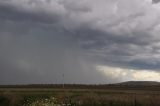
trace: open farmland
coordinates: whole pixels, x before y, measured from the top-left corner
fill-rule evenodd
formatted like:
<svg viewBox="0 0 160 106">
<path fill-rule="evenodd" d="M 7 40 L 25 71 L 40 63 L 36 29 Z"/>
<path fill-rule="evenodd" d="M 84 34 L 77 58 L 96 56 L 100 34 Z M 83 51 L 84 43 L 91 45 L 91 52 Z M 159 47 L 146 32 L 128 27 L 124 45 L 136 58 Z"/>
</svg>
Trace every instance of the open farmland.
<svg viewBox="0 0 160 106">
<path fill-rule="evenodd" d="M 0 89 L 0 106 L 160 106 L 160 86 L 140 86 L 112 85 L 65 85 L 65 88 L 62 88 L 62 85 L 32 85 L 28 86 L 2 86 Z"/>
</svg>

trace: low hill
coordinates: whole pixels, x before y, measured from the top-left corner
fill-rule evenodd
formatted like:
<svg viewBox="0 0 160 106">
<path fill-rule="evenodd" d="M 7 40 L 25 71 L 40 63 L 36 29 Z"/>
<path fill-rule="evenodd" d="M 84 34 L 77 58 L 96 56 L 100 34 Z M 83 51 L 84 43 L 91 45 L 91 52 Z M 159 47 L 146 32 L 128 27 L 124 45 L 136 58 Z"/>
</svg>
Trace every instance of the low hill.
<svg viewBox="0 0 160 106">
<path fill-rule="evenodd" d="M 115 84 L 116 85 L 122 85 L 135 86 L 149 86 L 160 85 L 160 82 L 152 81 L 126 81 L 128 82 L 124 82 Z"/>
</svg>

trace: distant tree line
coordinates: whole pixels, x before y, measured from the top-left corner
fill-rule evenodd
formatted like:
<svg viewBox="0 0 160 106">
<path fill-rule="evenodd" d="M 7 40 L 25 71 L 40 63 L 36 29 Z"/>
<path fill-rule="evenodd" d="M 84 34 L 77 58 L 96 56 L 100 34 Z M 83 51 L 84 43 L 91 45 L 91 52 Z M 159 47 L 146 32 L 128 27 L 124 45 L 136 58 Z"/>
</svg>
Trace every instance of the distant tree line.
<svg viewBox="0 0 160 106">
<path fill-rule="evenodd" d="M 133 90 L 131 89 L 136 90 L 137 88 L 137 90 L 141 89 L 156 90 L 160 90 L 160 85 L 124 85 L 118 84 L 120 85 L 112 84 L 101 84 L 93 85 L 95 84 L 90 85 L 84 84 L 63 84 L 65 85 L 61 84 L 31 84 L 27 85 L 0 85 L 0 88 L 44 88 L 59 89 L 113 89 L 111 88 L 116 89 L 129 89 Z"/>
</svg>

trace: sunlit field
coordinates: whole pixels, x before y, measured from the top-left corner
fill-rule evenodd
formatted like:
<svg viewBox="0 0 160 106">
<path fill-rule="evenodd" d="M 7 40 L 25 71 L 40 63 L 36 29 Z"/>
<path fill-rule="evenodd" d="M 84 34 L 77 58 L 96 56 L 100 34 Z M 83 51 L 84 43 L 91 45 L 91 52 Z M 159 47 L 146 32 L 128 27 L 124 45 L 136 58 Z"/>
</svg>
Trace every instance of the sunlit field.
<svg viewBox="0 0 160 106">
<path fill-rule="evenodd" d="M 160 91 L 159 87 L 114 87 L 108 86 L 110 87 L 99 88 L 93 87 L 89 87 L 85 89 L 85 87 L 80 89 L 76 88 L 25 88 L 1 88 L 0 91 L 0 106 L 160 106 Z"/>
</svg>

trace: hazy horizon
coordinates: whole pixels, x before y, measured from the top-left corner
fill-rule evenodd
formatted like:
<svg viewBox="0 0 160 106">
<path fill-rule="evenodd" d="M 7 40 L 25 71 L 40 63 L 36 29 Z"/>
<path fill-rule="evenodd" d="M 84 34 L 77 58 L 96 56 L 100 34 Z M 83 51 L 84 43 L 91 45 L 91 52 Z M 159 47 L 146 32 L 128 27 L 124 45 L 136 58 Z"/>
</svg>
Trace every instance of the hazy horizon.
<svg viewBox="0 0 160 106">
<path fill-rule="evenodd" d="M 56 84 L 64 83 L 79 84 L 100 84 L 115 83 L 134 80 L 135 81 L 160 81 L 160 19 L 160 0 L 104 0 L 0 0 L 0 76 L 0 84 L 39 84 L 43 83 Z"/>
</svg>

